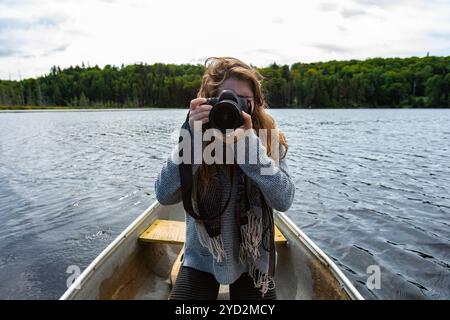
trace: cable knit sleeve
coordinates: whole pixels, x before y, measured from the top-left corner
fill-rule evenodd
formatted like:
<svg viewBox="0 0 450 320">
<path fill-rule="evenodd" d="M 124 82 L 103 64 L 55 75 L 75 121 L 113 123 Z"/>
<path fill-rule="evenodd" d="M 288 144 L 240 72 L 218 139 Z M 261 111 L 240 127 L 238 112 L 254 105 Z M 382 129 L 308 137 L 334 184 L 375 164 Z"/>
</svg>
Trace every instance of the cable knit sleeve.
<svg viewBox="0 0 450 320">
<path fill-rule="evenodd" d="M 171 154 L 168 157 L 164 163 L 163 166 L 156 179 L 154 186 L 156 198 L 162 205 L 169 205 L 177 203 L 182 201 L 181 181 L 180 176 L 178 163 L 182 162 L 181 161 L 178 154 L 178 143 L 172 150 Z M 197 164 L 192 164 L 192 169 L 193 175 L 200 166 Z"/>
<path fill-rule="evenodd" d="M 181 186 L 179 170 L 178 166 L 172 159 L 170 155 L 166 160 L 155 182 L 155 189 L 156 199 L 163 205 L 168 205 L 177 203 L 182 200 Z"/>
<path fill-rule="evenodd" d="M 253 130 L 248 136 L 248 142 L 245 146 L 246 150 L 246 158 L 248 154 L 258 154 L 256 161 L 251 162 L 246 159 L 244 163 L 238 163 L 244 173 L 258 185 L 264 196 L 267 202 L 273 209 L 284 212 L 288 210 L 292 204 L 295 193 L 295 186 L 290 175 L 286 157 L 280 160 L 278 164 L 272 158 L 267 155 L 266 150 L 260 139 Z M 284 148 L 280 143 L 280 157 L 285 152 Z"/>
<path fill-rule="evenodd" d="M 289 172 L 287 161 L 285 157 L 277 163 L 271 157 L 267 156 L 266 149 L 259 138 L 253 130 L 247 137 L 248 141 L 245 146 L 245 154 L 257 154 L 257 161 L 245 161 L 242 163 L 238 160 L 239 165 L 245 174 L 257 184 L 262 192 L 268 204 L 277 211 L 287 211 L 292 204 L 295 192 L 295 187 Z M 181 182 L 180 180 L 179 167 L 174 158 L 178 155 L 178 144 L 166 160 L 155 182 L 155 192 L 157 200 L 164 205 L 174 204 L 182 201 Z M 193 175 L 199 167 L 197 164 L 192 165 Z M 284 153 L 284 148 L 280 144 L 280 155 Z"/>
</svg>

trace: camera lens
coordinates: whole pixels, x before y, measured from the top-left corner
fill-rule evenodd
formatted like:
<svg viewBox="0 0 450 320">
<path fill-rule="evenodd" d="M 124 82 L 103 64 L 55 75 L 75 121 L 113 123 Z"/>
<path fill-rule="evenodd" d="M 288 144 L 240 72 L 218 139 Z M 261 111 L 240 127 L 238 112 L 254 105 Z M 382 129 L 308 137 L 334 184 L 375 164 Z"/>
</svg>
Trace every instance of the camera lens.
<svg viewBox="0 0 450 320">
<path fill-rule="evenodd" d="M 235 129 L 239 127 L 243 124 L 243 118 L 241 114 L 244 107 L 245 109 L 245 104 L 237 95 L 234 91 L 230 90 L 223 90 L 214 105 L 209 114 L 209 121 L 212 128 L 218 129 L 222 132 L 225 133 L 227 129 Z"/>
<path fill-rule="evenodd" d="M 219 103 L 211 110 L 210 115 L 210 119 L 211 125 L 223 131 L 227 129 L 234 129 L 240 126 L 239 122 L 240 118 L 240 114 L 239 110 L 235 104 L 225 101 Z"/>
</svg>

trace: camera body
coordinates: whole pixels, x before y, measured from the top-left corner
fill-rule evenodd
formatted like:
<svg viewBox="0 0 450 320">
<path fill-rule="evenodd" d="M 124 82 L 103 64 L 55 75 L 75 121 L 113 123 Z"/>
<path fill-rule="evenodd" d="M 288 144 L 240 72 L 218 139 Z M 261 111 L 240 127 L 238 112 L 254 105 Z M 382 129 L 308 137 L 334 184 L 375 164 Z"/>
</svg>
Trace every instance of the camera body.
<svg viewBox="0 0 450 320">
<path fill-rule="evenodd" d="M 207 104 L 213 106 L 209 114 L 209 127 L 217 129 L 224 133 L 225 133 L 228 128 L 233 130 L 243 125 L 244 123 L 244 119 L 241 112 L 243 111 L 251 115 L 252 107 L 251 109 L 251 104 L 247 99 L 239 97 L 233 90 L 222 90 L 218 97 L 207 98 Z"/>
</svg>

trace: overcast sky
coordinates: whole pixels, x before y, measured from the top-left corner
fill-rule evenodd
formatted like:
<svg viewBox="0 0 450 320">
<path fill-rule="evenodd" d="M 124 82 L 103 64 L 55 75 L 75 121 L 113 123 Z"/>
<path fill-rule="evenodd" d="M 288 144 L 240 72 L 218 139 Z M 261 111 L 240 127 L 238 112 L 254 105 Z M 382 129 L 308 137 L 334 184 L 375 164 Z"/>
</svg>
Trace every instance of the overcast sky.
<svg viewBox="0 0 450 320">
<path fill-rule="evenodd" d="M 106 64 L 118 65 L 142 62 L 151 64 L 156 62 L 173 63 L 203 63 L 207 56 L 233 56 L 257 66 L 266 66 L 273 62 L 285 64 L 334 60 L 363 59 L 370 57 L 400 57 L 434 55 L 450 55 L 450 0 L 365 0 L 321 1 L 284 0 L 260 1 L 229 0 L 225 1 L 123 0 L 0 0 L 0 79 L 15 79 L 39 76 L 48 73 L 52 65 L 67 67 L 83 63 L 102 66 Z"/>
</svg>

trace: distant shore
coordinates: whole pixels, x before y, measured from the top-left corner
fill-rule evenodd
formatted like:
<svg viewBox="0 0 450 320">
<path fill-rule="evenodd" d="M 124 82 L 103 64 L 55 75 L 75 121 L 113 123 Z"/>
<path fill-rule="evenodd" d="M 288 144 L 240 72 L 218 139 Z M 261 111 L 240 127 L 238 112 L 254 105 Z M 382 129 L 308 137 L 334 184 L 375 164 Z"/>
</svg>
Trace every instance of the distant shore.
<svg viewBox="0 0 450 320">
<path fill-rule="evenodd" d="M 450 56 L 427 56 L 425 57 L 391 58 L 369 58 L 363 61 L 359 60 L 332 61 L 308 63 L 297 62 L 290 65 L 279 65 L 275 63 L 265 67 L 256 68 L 264 79 L 261 84 L 266 101 L 271 108 L 282 107 L 299 109 L 320 108 L 401 108 L 450 107 L 450 98 L 448 89 Z M 25 109 L 48 109 L 59 109 L 59 105 L 73 109 L 104 109 L 147 107 L 188 107 L 190 99 L 197 96 L 206 67 L 201 64 L 170 64 L 156 63 L 151 65 L 139 63 L 119 66 L 105 65 L 102 69 L 98 66 L 76 66 L 62 69 L 58 66 L 53 66 L 49 73 L 38 77 L 19 80 L 0 80 L 0 109 Z"/>
<path fill-rule="evenodd" d="M 44 106 L 26 105 L 0 105 L 0 110 L 23 110 L 27 111 L 28 110 L 108 110 L 118 110 L 125 109 L 123 110 L 140 109 L 158 109 L 155 107 L 116 107 L 104 106 L 106 107 L 98 106 L 50 106 L 42 105 Z"/>
<path fill-rule="evenodd" d="M 153 110 L 176 109 L 187 109 L 187 107 L 123 107 L 119 108 L 103 107 L 94 107 L 90 106 L 84 107 L 51 106 L 0 106 L 0 113 L 15 113 L 38 112 L 44 112 L 53 111 L 57 112 L 74 111 L 86 112 L 93 111 L 140 111 Z M 381 106 L 373 107 L 363 106 L 357 107 L 353 106 L 334 108 L 327 107 L 321 108 L 316 107 L 312 108 L 302 107 L 294 107 L 291 106 L 282 108 L 274 107 L 270 107 L 270 109 L 294 109 L 292 110 L 301 109 L 307 110 L 320 109 L 333 109 L 337 110 L 342 109 L 449 109 L 446 107 L 417 107 L 407 106 L 399 107 Z"/>
<path fill-rule="evenodd" d="M 163 108 L 148 107 L 138 108 L 106 108 L 98 107 L 75 107 L 53 106 L 0 106 L 0 113 L 15 113 L 38 112 L 47 112 L 51 111 L 58 112 L 81 111 L 79 112 L 100 111 L 139 111 L 152 110 L 165 109 Z"/>
</svg>

